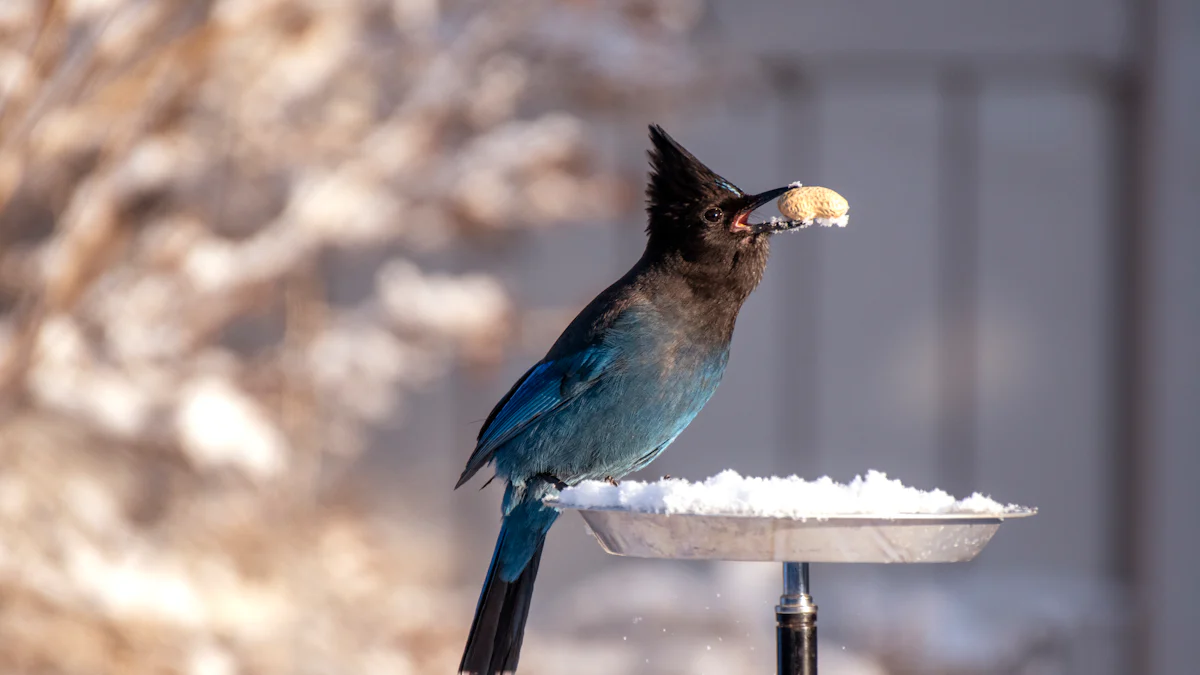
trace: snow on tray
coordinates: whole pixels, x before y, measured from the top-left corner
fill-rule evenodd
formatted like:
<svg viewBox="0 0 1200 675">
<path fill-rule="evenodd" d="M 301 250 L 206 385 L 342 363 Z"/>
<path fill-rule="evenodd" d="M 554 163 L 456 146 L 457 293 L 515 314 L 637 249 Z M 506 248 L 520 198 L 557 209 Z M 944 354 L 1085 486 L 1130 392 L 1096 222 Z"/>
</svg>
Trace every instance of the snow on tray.
<svg viewBox="0 0 1200 675">
<path fill-rule="evenodd" d="M 906 486 L 878 471 L 869 471 L 865 478 L 858 476 L 847 485 L 836 483 L 826 476 L 809 482 L 798 477 L 743 477 L 733 470 L 727 470 L 702 482 L 692 483 L 684 479 L 664 479 L 656 482 L 624 481 L 618 486 L 591 480 L 561 491 L 559 498 L 559 506 L 574 508 L 618 508 L 642 512 L 681 514 L 733 515 L 784 518 L 841 515 L 891 516 L 913 514 L 1000 514 L 1017 512 L 1022 508 L 1015 505 L 1003 505 L 978 493 L 960 501 L 942 490 L 925 491 Z"/>
</svg>

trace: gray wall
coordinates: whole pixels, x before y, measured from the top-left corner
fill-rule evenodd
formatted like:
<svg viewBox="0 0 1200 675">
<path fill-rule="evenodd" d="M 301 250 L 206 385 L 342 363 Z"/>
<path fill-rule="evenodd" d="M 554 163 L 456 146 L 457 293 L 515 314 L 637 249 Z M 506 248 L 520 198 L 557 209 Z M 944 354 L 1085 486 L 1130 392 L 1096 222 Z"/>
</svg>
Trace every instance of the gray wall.
<svg viewBox="0 0 1200 675">
<path fill-rule="evenodd" d="M 1159 0 L 1153 20 L 1154 37 L 1143 61 L 1147 84 L 1140 182 L 1145 195 L 1146 231 L 1138 252 L 1142 261 L 1138 300 L 1146 317 L 1138 334 L 1142 351 L 1137 386 L 1144 413 L 1137 440 L 1138 519 L 1136 573 L 1140 583 L 1137 610 L 1142 622 L 1138 650 L 1146 673 L 1160 674 L 1196 671 L 1196 632 L 1200 625 L 1200 587 L 1193 564 L 1200 555 L 1200 529 L 1195 481 L 1200 474 L 1200 143 L 1200 4 L 1189 0 Z"/>
</svg>

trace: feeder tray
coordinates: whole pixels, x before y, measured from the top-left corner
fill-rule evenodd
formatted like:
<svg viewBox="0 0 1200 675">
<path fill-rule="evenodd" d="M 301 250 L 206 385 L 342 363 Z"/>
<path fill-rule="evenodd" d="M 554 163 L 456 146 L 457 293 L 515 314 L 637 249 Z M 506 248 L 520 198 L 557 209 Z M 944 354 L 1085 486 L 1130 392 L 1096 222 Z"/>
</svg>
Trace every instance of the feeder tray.
<svg viewBox="0 0 1200 675">
<path fill-rule="evenodd" d="M 956 513 L 952 514 L 898 514 L 893 517 L 854 515 L 826 515 L 795 519 L 743 516 L 647 513 L 620 509 L 577 509 L 602 547 L 611 554 L 649 558 L 709 559 L 744 561 L 790 561 L 856 563 L 910 563 L 961 562 L 973 559 L 987 544 L 1005 520 L 1033 515 L 1036 511 L 1028 509 L 997 514 Z"/>
<path fill-rule="evenodd" d="M 578 511 L 604 550 L 615 555 L 649 558 L 704 559 L 743 561 L 775 561 L 783 563 L 783 592 L 776 608 L 778 675 L 817 675 L 816 607 L 810 594 L 808 563 L 927 563 L 966 562 L 976 557 L 1006 520 L 1023 518 L 1036 514 L 1036 509 L 1011 509 L 995 514 L 970 513 L 870 515 L 819 515 L 798 518 L 674 513 L 655 513 L 616 508 L 582 508 L 549 501 L 549 506 Z"/>
</svg>

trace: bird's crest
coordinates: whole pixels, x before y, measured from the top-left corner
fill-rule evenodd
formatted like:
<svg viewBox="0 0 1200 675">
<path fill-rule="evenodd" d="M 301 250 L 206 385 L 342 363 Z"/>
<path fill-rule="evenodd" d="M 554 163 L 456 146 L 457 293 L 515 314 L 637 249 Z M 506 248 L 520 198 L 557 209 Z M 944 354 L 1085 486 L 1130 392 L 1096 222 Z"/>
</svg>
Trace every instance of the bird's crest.
<svg viewBox="0 0 1200 675">
<path fill-rule="evenodd" d="M 686 210 L 690 210 L 697 202 L 742 197 L 744 193 L 730 182 L 715 173 L 672 138 L 659 125 L 649 125 L 652 147 L 649 152 L 651 171 L 647 192 L 647 209 L 653 222 L 655 217 L 676 217 Z"/>
</svg>

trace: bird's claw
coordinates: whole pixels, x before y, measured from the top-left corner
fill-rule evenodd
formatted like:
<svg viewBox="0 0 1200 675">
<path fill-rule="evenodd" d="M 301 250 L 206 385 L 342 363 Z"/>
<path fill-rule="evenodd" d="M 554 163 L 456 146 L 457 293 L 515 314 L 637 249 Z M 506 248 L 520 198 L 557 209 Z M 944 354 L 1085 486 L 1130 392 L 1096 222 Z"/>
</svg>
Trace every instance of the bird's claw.
<svg viewBox="0 0 1200 675">
<path fill-rule="evenodd" d="M 666 474 L 662 476 L 662 480 L 667 480 L 671 478 L 671 474 Z"/>
<path fill-rule="evenodd" d="M 615 478 L 611 476 L 606 476 L 604 481 L 615 487 L 619 485 L 619 481 Z"/>
</svg>

